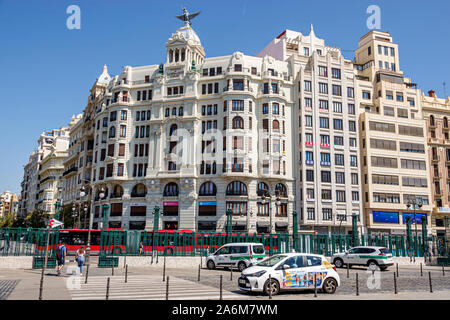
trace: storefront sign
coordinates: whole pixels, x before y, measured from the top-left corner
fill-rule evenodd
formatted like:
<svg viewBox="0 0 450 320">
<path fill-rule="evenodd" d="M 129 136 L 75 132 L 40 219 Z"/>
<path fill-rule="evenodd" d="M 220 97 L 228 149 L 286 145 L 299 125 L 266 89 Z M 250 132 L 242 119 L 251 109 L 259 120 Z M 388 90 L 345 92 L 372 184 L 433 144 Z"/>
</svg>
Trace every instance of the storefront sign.
<svg viewBox="0 0 450 320">
<path fill-rule="evenodd" d="M 199 204 L 199 206 L 214 206 L 216 205 L 216 201 L 200 201 Z"/>
<path fill-rule="evenodd" d="M 163 202 L 163 206 L 178 206 L 178 202 Z"/>
</svg>

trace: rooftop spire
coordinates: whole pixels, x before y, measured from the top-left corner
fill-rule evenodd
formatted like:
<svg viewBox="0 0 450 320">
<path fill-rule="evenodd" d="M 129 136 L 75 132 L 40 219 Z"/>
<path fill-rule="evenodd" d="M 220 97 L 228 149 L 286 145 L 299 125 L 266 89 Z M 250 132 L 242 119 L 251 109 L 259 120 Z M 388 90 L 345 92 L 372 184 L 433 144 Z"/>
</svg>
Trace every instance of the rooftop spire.
<svg viewBox="0 0 450 320">
<path fill-rule="evenodd" d="M 313 25 L 312 23 L 310 26 L 310 35 L 314 35 L 315 36 Z"/>
</svg>

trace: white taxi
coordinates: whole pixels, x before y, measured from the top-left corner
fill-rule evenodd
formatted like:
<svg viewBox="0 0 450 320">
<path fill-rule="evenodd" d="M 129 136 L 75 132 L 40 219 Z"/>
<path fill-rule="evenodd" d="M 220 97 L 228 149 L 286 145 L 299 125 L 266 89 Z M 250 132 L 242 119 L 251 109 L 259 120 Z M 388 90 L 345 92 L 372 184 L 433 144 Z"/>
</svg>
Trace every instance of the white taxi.
<svg viewBox="0 0 450 320">
<path fill-rule="evenodd" d="M 238 279 L 238 285 L 239 289 L 246 291 L 262 292 L 268 295 L 270 289 L 272 295 L 277 295 L 279 291 L 290 290 L 295 290 L 314 289 L 314 278 L 316 281 L 316 288 L 323 292 L 331 294 L 335 292 L 340 283 L 340 278 L 334 266 L 329 263 L 325 257 L 321 255 L 300 253 L 289 253 L 285 254 L 281 254 L 270 257 L 243 271 Z M 269 285 L 269 274 L 271 279 Z"/>
</svg>

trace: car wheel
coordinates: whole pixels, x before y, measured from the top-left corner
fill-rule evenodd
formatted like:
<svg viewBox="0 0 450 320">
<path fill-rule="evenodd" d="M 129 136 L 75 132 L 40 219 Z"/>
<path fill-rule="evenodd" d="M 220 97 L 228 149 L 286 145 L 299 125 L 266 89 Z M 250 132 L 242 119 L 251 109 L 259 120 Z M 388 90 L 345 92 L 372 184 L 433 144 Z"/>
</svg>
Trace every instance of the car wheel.
<svg viewBox="0 0 450 320">
<path fill-rule="evenodd" d="M 264 285 L 264 293 L 267 295 L 269 295 L 269 291 L 271 291 L 271 295 L 273 296 L 278 294 L 280 290 L 280 287 L 278 281 L 272 278 L 271 281 L 271 282 L 269 286 L 269 280 L 266 281 Z"/>
<path fill-rule="evenodd" d="M 245 262 L 242 261 L 238 263 L 238 270 L 241 272 L 247 268 L 247 267 L 245 263 Z"/>
<path fill-rule="evenodd" d="M 338 258 L 336 258 L 333 262 L 334 265 L 338 268 L 342 268 L 344 264 L 342 259 Z"/>
<path fill-rule="evenodd" d="M 213 270 L 215 269 L 215 265 L 214 261 L 210 260 L 207 262 L 207 267 L 209 270 Z"/>
<path fill-rule="evenodd" d="M 368 261 L 367 265 L 369 270 L 374 271 L 375 269 L 376 271 L 378 267 L 378 263 L 376 261 L 372 260 L 371 260 L 369 261 Z"/>
<path fill-rule="evenodd" d="M 333 278 L 327 278 L 324 282 L 322 287 L 322 291 L 328 294 L 334 294 L 337 288 L 337 281 Z"/>
</svg>

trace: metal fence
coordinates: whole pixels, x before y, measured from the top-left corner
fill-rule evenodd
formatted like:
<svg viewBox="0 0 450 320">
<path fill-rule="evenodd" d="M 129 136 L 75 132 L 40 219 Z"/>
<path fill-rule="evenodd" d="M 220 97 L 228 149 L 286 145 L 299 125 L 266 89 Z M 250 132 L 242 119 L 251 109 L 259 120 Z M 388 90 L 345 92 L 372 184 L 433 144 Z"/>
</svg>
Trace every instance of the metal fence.
<svg viewBox="0 0 450 320">
<path fill-rule="evenodd" d="M 36 229 L 12 228 L 2 228 L 0 231 L 0 256 L 44 256 L 47 237 L 47 232 L 50 232 L 49 241 L 48 254 L 49 258 L 55 255 L 55 251 L 59 238 L 59 231 L 57 230 Z"/>
<path fill-rule="evenodd" d="M 268 255 L 294 251 L 298 252 L 322 254 L 327 256 L 347 250 L 356 245 L 375 246 L 382 246 L 388 248 L 394 256 L 401 257 L 416 256 L 421 257 L 425 255 L 429 256 L 450 257 L 450 237 L 427 237 L 424 242 L 421 235 L 409 238 L 405 235 L 386 235 L 368 234 L 362 235 L 354 240 L 352 235 L 322 235 L 300 234 L 295 238 L 284 233 L 273 234 L 227 233 L 160 231 L 161 232 L 125 230 L 123 231 L 101 231 L 99 256 L 140 256 L 204 256 L 213 252 L 226 243 L 254 242 L 263 244 Z M 47 233 L 47 229 L 35 229 L 5 228 L 0 230 L 0 256 L 35 256 L 40 257 L 44 256 Z M 59 238 L 59 230 L 50 230 L 49 257 L 53 257 Z"/>
</svg>

